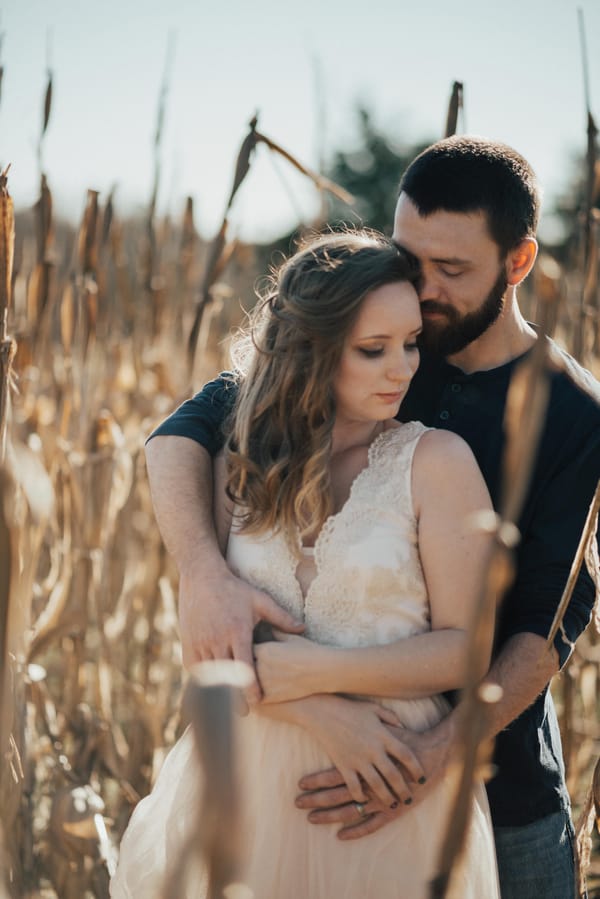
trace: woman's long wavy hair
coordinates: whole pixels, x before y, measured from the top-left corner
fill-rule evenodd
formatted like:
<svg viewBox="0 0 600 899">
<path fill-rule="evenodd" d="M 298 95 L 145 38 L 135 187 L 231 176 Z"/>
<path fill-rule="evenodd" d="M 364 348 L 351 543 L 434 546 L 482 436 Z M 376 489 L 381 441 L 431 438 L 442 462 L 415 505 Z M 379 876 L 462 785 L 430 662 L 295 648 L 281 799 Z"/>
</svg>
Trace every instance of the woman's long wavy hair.
<svg viewBox="0 0 600 899">
<path fill-rule="evenodd" d="M 417 262 L 377 233 L 363 230 L 329 234 L 308 242 L 273 273 L 250 319 L 250 333 L 253 345 L 246 371 L 241 373 L 237 399 L 227 426 L 227 493 L 240 508 L 238 523 L 242 530 L 255 533 L 282 528 L 288 536 L 297 533 L 300 540 L 318 531 L 332 511 L 329 467 L 335 411 L 333 383 L 347 337 L 354 324 L 366 294 L 386 284 L 405 281 L 416 282 Z"/>
</svg>

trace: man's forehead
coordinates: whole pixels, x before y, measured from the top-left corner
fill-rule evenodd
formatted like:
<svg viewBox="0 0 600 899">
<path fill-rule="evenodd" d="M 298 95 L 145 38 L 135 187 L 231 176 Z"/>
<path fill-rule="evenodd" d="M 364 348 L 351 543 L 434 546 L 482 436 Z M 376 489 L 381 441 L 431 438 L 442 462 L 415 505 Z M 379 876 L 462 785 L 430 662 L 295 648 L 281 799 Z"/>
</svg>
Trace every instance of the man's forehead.
<svg viewBox="0 0 600 899">
<path fill-rule="evenodd" d="M 440 209 L 425 215 L 421 214 L 416 206 L 406 194 L 400 194 L 396 208 L 392 241 L 416 255 L 424 254 L 442 257 L 446 260 L 463 261 L 471 257 L 475 248 L 481 249 L 484 244 L 495 244 L 489 232 L 487 214 L 482 210 L 459 212 Z"/>
</svg>

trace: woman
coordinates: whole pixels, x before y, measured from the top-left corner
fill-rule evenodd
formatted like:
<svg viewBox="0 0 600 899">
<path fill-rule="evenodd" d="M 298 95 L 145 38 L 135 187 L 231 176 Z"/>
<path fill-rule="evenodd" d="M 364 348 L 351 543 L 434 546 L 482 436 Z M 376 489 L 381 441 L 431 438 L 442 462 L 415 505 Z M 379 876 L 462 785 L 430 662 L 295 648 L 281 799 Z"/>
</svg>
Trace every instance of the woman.
<svg viewBox="0 0 600 899">
<path fill-rule="evenodd" d="M 459 437 L 412 422 L 400 426 L 394 419 L 418 363 L 417 339 L 421 324 L 413 264 L 384 238 L 363 232 L 325 236 L 307 245 L 281 267 L 253 322 L 254 353 L 240 383 L 225 450 L 215 465 L 215 519 L 220 542 L 232 568 L 305 622 L 305 636 L 256 645 L 257 669 L 266 700 L 239 723 L 243 835 L 247 854 L 244 878 L 256 899 L 424 898 L 434 875 L 455 781 L 449 776 L 409 813 L 353 845 L 337 840 L 334 829 L 312 827 L 292 801 L 300 775 L 333 764 L 340 770 L 362 815 L 368 799 L 365 787 L 391 807 L 410 802 L 423 773 L 416 758 L 396 738 L 394 726 L 429 729 L 449 710 L 440 693 L 463 686 L 468 626 L 487 549 L 486 538 L 472 532 L 471 516 L 492 505 L 470 450 Z M 163 873 L 196 818 L 201 779 L 188 733 L 171 752 L 151 796 L 138 806 L 123 841 L 120 867 L 111 889 L 113 897 L 152 897 Z M 463 899 L 498 897 L 493 840 L 483 787 L 474 800 L 469 842 L 456 893 Z M 206 884 L 197 878 L 185 898 L 205 897 Z"/>
</svg>

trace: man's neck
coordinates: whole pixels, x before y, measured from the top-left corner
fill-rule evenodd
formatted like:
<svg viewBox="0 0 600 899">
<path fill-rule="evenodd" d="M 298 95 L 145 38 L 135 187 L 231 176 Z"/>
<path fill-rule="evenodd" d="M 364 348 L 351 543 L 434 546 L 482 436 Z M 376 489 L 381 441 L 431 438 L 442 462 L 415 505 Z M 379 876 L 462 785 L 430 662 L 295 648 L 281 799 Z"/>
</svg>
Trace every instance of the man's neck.
<svg viewBox="0 0 600 899">
<path fill-rule="evenodd" d="M 536 332 L 523 318 L 515 298 L 507 304 L 502 314 L 486 332 L 460 352 L 447 357 L 447 361 L 467 374 L 479 371 L 485 371 L 500 367 L 531 349 L 537 338 Z"/>
</svg>

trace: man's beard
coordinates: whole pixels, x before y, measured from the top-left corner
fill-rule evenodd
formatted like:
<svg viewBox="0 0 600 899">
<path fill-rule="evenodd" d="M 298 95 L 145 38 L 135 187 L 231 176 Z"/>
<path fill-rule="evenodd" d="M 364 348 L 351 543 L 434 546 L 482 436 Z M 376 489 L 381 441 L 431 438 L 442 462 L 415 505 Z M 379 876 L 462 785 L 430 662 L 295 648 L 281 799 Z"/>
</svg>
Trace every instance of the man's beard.
<svg viewBox="0 0 600 899">
<path fill-rule="evenodd" d="M 504 297 L 508 284 L 504 267 L 502 266 L 497 280 L 479 309 L 462 316 L 451 306 L 432 300 L 424 300 L 421 304 L 422 311 L 440 312 L 446 317 L 446 323 L 439 320 L 432 322 L 424 317 L 423 330 L 419 338 L 419 345 L 430 354 L 446 357 L 459 352 L 482 335 L 499 318 L 504 306 Z"/>
</svg>

